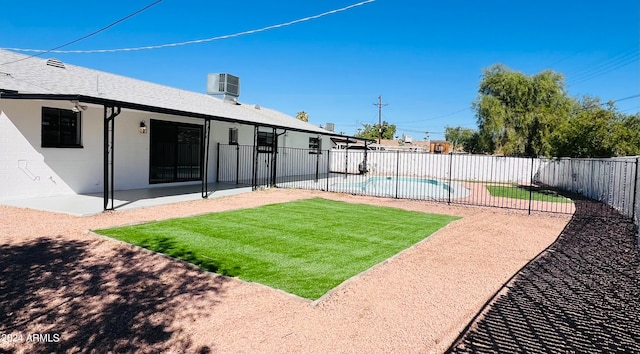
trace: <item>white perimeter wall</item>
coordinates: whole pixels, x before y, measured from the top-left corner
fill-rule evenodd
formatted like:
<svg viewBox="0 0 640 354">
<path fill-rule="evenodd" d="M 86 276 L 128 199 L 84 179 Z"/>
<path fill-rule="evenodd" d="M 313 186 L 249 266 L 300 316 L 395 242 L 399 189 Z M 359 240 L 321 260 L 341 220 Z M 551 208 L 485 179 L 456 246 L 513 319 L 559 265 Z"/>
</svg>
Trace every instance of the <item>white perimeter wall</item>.
<svg viewBox="0 0 640 354">
<path fill-rule="evenodd" d="M 456 154 L 450 155 L 443 155 L 439 154 L 384 151 L 367 151 L 367 166 L 370 173 L 378 175 L 395 176 L 416 176 L 429 178 L 478 181 L 484 181 L 529 184 L 532 176 L 532 171 L 537 171 L 540 165 L 539 159 L 492 156 Z M 332 150 L 330 162 L 331 172 L 345 173 L 359 173 L 359 164 L 364 161 L 364 151 L 344 150 Z"/>
<path fill-rule="evenodd" d="M 640 178 L 637 174 L 640 158 L 582 159 L 538 159 L 475 155 L 444 155 L 421 153 L 367 151 L 367 166 L 370 173 L 375 175 L 396 176 L 414 176 L 428 178 L 494 182 L 499 183 L 517 183 L 527 185 L 531 181 L 582 195 L 609 205 L 628 217 L 634 218 L 636 225 L 640 224 Z M 332 150 L 330 164 L 331 172 L 346 173 L 359 173 L 359 165 L 364 161 L 364 151 Z"/>
<path fill-rule="evenodd" d="M 563 190 L 579 194 L 612 206 L 627 217 L 633 217 L 634 209 L 634 197 L 639 194 L 636 187 L 638 183 L 636 173 L 637 169 L 636 164 L 638 160 L 634 158 L 613 158 L 609 159 L 567 159 L 551 160 L 543 159 L 541 167 L 536 175 L 536 180 L 544 184 L 556 187 Z M 635 202 L 638 203 L 637 196 Z M 635 208 L 637 218 L 637 208 Z"/>
</svg>

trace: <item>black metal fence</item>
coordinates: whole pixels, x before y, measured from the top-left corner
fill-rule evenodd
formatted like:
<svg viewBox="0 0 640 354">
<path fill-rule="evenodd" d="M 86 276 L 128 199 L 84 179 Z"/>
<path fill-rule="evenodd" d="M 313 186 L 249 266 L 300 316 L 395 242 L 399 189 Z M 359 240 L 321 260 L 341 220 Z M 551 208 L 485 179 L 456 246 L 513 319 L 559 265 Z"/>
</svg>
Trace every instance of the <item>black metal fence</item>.
<svg viewBox="0 0 640 354">
<path fill-rule="evenodd" d="M 418 152 L 347 150 L 323 150 L 319 153 L 314 149 L 280 148 L 274 153 L 256 153 L 252 146 L 218 145 L 218 181 L 252 185 L 257 188 L 261 186 L 276 186 L 280 188 L 310 189 L 380 197 L 419 200 L 526 210 L 532 212 L 575 213 L 575 205 L 572 200 L 584 198 L 603 202 L 591 204 L 590 210 L 579 210 L 582 214 L 590 216 L 613 216 L 612 208 L 624 216 L 638 220 L 639 191 L 638 180 L 638 159 L 561 159 L 523 158 L 459 154 L 434 154 Z"/>
</svg>

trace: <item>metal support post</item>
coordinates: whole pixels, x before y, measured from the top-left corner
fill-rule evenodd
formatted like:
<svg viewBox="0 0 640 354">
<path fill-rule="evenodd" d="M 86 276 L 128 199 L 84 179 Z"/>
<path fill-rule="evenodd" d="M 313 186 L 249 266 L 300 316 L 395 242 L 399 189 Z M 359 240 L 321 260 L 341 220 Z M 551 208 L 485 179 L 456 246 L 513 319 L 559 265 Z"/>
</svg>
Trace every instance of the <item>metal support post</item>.
<svg viewBox="0 0 640 354">
<path fill-rule="evenodd" d="M 104 184 L 103 197 L 103 211 L 114 210 L 114 191 L 115 187 L 114 180 L 114 144 L 115 122 L 115 117 L 119 115 L 121 111 L 121 107 L 104 106 L 104 121 L 103 132 L 104 136 L 103 165 L 103 180 Z"/>
<path fill-rule="evenodd" d="M 529 215 L 531 214 L 532 206 L 533 183 L 534 175 L 534 157 L 531 158 L 530 177 L 530 184 L 529 189 L 530 189 L 528 213 Z"/>
<path fill-rule="evenodd" d="M 204 140 L 202 145 L 203 147 L 203 151 L 202 155 L 203 163 L 202 162 L 203 168 L 201 172 L 202 184 L 201 197 L 204 199 L 208 198 L 208 162 L 209 158 L 210 138 L 210 127 L 211 123 L 209 119 L 204 121 L 203 138 Z"/>
</svg>

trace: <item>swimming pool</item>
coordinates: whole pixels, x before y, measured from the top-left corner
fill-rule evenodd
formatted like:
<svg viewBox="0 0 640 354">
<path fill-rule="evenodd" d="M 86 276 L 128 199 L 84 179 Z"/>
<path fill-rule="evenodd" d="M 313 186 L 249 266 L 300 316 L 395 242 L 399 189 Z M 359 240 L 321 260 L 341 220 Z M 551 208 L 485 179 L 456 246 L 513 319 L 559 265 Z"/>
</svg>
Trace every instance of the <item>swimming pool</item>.
<svg viewBox="0 0 640 354">
<path fill-rule="evenodd" d="M 358 182 L 354 182 L 336 183 L 331 186 L 332 191 L 356 194 L 387 197 L 415 199 L 435 199 L 460 198 L 469 197 L 470 191 L 457 182 L 447 183 L 434 179 L 407 177 L 381 177 L 370 177 Z"/>
</svg>

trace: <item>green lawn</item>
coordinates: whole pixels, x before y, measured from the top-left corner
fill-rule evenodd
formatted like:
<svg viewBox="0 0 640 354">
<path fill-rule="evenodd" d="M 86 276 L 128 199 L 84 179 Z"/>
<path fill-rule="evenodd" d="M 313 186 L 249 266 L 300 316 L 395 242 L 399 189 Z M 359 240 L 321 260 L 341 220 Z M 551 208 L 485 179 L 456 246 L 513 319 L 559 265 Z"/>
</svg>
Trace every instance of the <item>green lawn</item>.
<svg viewBox="0 0 640 354">
<path fill-rule="evenodd" d="M 247 209 L 210 214 L 110 229 L 96 230 L 99 234 L 105 235 L 188 261 L 208 270 L 254 282 L 258 282 L 305 298 L 316 299 L 345 280 L 396 254 L 430 235 L 458 217 L 406 211 L 392 208 L 347 203 L 316 198 Z"/>
<path fill-rule="evenodd" d="M 531 187 L 521 186 L 486 186 L 492 196 L 529 200 Z M 533 187 L 531 196 L 531 200 L 552 202 L 571 203 L 571 199 L 566 198 L 557 194 L 556 192 L 544 189 Z"/>
</svg>

